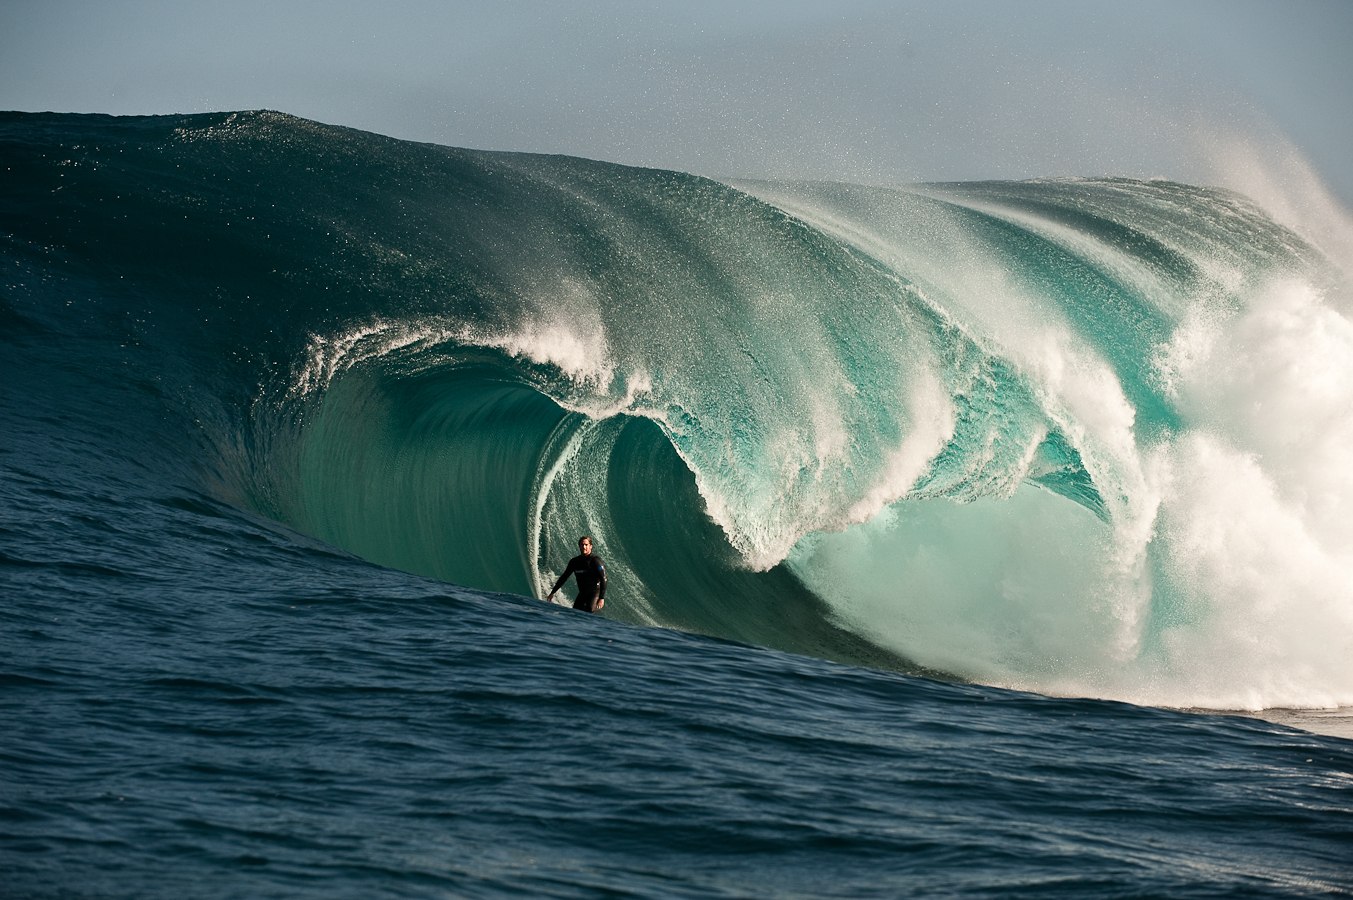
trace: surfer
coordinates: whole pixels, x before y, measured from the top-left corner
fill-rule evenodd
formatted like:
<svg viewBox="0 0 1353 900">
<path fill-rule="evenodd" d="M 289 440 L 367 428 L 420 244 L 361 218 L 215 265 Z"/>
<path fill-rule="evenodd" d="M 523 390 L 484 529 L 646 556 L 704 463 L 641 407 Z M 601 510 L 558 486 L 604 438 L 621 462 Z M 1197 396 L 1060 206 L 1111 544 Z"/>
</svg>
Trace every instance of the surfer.
<svg viewBox="0 0 1353 900">
<path fill-rule="evenodd" d="M 592 539 L 588 536 L 582 536 L 578 543 L 580 553 L 570 560 L 564 572 L 557 581 L 546 599 L 550 602 L 571 574 L 575 575 L 579 592 L 572 608 L 591 612 L 598 612 L 603 608 L 607 582 L 604 564 L 601 558 L 592 553 L 593 546 Z"/>
</svg>

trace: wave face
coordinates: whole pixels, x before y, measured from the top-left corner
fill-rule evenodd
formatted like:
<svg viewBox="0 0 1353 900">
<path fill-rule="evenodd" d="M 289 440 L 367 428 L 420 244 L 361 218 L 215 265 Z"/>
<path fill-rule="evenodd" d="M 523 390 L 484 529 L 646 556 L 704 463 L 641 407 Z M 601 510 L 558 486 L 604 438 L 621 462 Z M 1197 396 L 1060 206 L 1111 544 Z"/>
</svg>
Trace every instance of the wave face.
<svg viewBox="0 0 1353 900">
<path fill-rule="evenodd" d="M 718 181 L 569 158 L 472 151 L 414 144 L 263 112 L 148 119 L 15 115 L 0 117 L 15 199 L 3 225 L 12 375 L 80 410 L 104 457 L 181 481 L 382 565 L 486 590 L 542 596 L 584 532 L 594 536 L 611 575 L 609 616 L 838 659 L 1051 693 L 1230 709 L 1353 704 L 1353 308 L 1338 263 L 1234 193 L 1179 184 L 1112 179 L 881 187 Z M 83 349 L 79 369 L 43 353 L 54 337 Z"/>
</svg>

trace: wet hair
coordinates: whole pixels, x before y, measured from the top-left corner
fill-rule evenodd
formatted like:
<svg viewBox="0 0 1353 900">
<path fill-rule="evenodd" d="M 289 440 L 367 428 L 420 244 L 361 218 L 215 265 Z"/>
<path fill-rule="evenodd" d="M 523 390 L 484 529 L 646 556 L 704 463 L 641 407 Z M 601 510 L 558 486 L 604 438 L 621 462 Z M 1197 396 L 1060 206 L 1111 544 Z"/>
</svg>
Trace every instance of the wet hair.
<svg viewBox="0 0 1353 900">
<path fill-rule="evenodd" d="M 578 544 L 581 549 L 582 542 L 586 541 L 595 544 L 595 542 L 589 535 L 583 535 L 578 540 Z"/>
</svg>

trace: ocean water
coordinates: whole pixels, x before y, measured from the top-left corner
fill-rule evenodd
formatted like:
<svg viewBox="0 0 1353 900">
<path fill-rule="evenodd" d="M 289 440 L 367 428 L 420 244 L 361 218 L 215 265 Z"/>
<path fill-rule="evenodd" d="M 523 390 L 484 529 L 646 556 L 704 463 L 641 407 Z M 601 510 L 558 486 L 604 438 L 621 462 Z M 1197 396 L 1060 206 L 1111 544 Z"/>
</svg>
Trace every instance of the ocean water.
<svg viewBox="0 0 1353 900">
<path fill-rule="evenodd" d="M 146 118 L 0 113 L 0 894 L 6 897 L 859 896 L 1311 896 L 1353 892 L 1353 295 L 1338 246 L 1228 190 L 1112 178 L 899 186 L 713 180 L 584 160 L 444 148 L 259 112 Z M 606 611 L 595 617 L 539 601 L 586 532 L 611 574 Z"/>
</svg>

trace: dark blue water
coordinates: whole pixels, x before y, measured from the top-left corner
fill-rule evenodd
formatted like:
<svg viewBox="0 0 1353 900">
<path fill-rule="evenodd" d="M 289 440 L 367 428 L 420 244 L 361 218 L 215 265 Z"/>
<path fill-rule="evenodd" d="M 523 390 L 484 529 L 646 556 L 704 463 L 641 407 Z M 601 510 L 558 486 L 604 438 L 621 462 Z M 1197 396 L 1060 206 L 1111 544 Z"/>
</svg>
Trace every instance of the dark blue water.
<svg viewBox="0 0 1353 900">
<path fill-rule="evenodd" d="M 465 316 L 496 316 L 507 250 L 447 248 L 432 272 L 409 249 L 498 195 L 484 230 L 531 218 L 482 160 L 262 114 L 213 144 L 228 117 L 139 120 L 6 116 L 0 212 L 0 897 L 843 896 L 1303 896 L 1353 893 L 1353 743 L 1248 717 L 1046 696 L 921 675 L 926 662 L 839 612 L 789 565 L 757 571 L 737 563 L 742 548 L 701 509 L 713 493 L 695 477 L 702 429 L 630 415 L 608 420 L 595 396 L 566 385 L 567 348 L 551 350 L 557 368 L 513 356 L 493 334 L 469 357 L 448 333 L 323 383 L 323 401 L 289 392 L 317 334 L 341 334 L 382 306 L 452 303 Z M 601 520 L 600 550 L 619 572 L 603 617 L 530 600 L 537 573 L 557 570 L 559 537 Z M 695 282 L 710 282 L 717 252 L 690 252 L 670 210 L 652 228 L 667 241 L 618 249 L 593 233 L 586 242 L 599 282 L 645 247 Z M 1026 473 L 1089 523 L 1116 515 L 1065 434 L 1040 452 L 1063 467 Z M 813 243 L 796 264 L 887 301 L 883 284 Z M 1005 435 L 1028 431 L 1032 391 L 1000 363 L 976 366 L 1004 383 Z M 688 212 L 718 190 L 657 172 L 655 191 Z M 425 164 L 464 205 L 412 207 Z M 749 423 L 733 451 L 745 463 L 767 447 Z M 383 250 L 345 251 L 378 219 Z M 702 411 L 706 427 L 738 412 L 732 395 Z M 760 488 L 729 470 L 720 486 L 741 485 L 753 510 Z M 607 496 L 578 523 L 578 496 Z M 862 368 L 873 351 L 843 337 Z M 1101 658 L 1104 673 L 1145 664 Z M 624 173 L 599 166 L 597 191 Z M 328 163 L 308 172 L 292 154 Z"/>
</svg>

